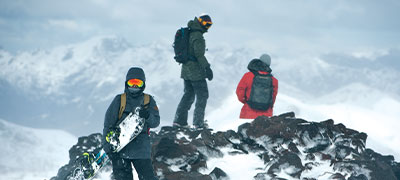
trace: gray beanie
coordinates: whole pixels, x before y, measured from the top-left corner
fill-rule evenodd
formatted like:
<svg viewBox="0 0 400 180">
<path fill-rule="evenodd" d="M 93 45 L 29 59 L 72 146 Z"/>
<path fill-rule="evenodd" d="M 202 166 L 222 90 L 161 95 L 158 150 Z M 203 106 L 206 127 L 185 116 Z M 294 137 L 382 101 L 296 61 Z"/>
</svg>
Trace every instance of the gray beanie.
<svg viewBox="0 0 400 180">
<path fill-rule="evenodd" d="M 269 66 L 270 66 L 271 62 L 271 57 L 267 54 L 263 54 L 260 56 L 260 60 L 265 63 Z"/>
</svg>

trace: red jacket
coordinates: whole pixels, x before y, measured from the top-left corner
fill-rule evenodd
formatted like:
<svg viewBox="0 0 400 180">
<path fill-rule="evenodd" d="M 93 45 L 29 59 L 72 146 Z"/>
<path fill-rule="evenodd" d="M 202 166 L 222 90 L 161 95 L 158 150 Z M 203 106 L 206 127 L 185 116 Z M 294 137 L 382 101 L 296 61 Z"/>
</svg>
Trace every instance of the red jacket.
<svg viewBox="0 0 400 180">
<path fill-rule="evenodd" d="M 251 72 L 246 72 L 240 81 L 237 87 L 236 92 L 238 99 L 238 100 L 244 104 L 241 110 L 240 117 L 240 118 L 245 119 L 254 119 L 262 115 L 269 117 L 273 115 L 273 105 L 274 105 L 278 90 L 278 80 L 274 77 L 272 77 L 273 89 L 273 103 L 272 107 L 265 111 L 252 109 L 246 102 L 250 95 L 254 74 Z M 268 67 L 269 71 L 257 71 L 261 74 L 266 74 L 270 73 L 270 69 Z M 250 68 L 251 63 L 255 60 L 253 60 L 249 65 L 249 69 L 253 70 L 255 70 Z"/>
</svg>

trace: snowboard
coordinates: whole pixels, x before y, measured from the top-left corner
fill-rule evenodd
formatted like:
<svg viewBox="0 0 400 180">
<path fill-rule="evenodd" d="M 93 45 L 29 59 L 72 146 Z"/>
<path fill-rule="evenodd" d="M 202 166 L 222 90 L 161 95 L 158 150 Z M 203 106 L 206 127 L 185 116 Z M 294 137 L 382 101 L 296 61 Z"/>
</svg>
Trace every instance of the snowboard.
<svg viewBox="0 0 400 180">
<path fill-rule="evenodd" d="M 138 136 L 142 132 L 145 123 L 145 119 L 139 116 L 139 112 L 143 107 L 139 106 L 124 119 L 116 128 L 112 129 L 107 133 L 106 140 L 111 146 L 111 150 L 116 153 L 122 149 L 130 142 Z M 78 163 L 77 167 L 73 171 L 71 176 L 66 179 L 69 180 L 92 180 L 95 176 L 110 160 L 103 148 L 95 155 L 95 153 L 83 153 L 83 156 L 78 159 Z"/>
</svg>

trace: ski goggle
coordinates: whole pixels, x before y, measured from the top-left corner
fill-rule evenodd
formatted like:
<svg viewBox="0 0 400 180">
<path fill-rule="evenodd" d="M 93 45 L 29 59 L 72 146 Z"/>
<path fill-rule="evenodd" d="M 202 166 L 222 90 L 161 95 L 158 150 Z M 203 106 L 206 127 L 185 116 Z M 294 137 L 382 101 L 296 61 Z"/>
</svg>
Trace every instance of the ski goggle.
<svg viewBox="0 0 400 180">
<path fill-rule="evenodd" d="M 136 87 L 141 88 L 144 84 L 144 82 L 142 80 L 138 79 L 131 79 L 127 81 L 127 85 L 130 87 Z"/>
<path fill-rule="evenodd" d="M 207 29 L 209 29 L 213 23 L 210 21 L 203 20 L 202 18 L 198 18 L 201 25 L 205 27 Z"/>
</svg>

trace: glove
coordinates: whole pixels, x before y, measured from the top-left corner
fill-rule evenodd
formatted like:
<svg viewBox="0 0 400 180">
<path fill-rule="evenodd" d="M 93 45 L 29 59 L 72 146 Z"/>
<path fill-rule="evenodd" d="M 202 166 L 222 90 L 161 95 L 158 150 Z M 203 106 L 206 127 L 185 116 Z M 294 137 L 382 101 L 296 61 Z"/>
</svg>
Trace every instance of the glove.
<svg viewBox="0 0 400 180">
<path fill-rule="evenodd" d="M 150 114 L 148 110 L 145 108 L 143 106 L 139 112 L 139 117 L 146 119 L 148 119 Z"/>
<path fill-rule="evenodd" d="M 210 82 L 213 78 L 213 72 L 210 67 L 208 67 L 204 70 L 206 70 L 206 77 Z"/>
</svg>

